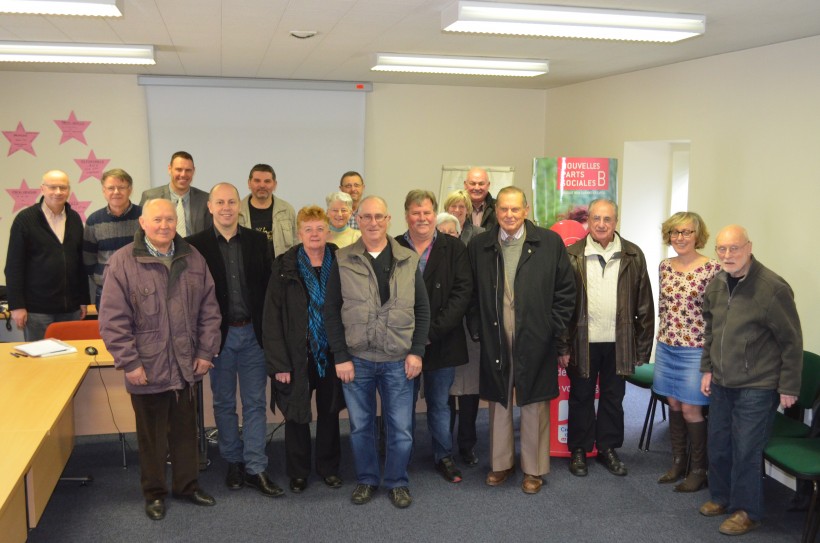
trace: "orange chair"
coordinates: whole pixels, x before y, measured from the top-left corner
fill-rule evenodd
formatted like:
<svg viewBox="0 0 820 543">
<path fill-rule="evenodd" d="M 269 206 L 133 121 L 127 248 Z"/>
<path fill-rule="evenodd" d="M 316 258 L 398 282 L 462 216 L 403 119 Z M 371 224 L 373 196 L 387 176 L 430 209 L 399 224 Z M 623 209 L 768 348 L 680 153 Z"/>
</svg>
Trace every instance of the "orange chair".
<svg viewBox="0 0 820 543">
<path fill-rule="evenodd" d="M 67 321 L 50 323 L 44 334 L 45 339 L 51 338 L 63 340 L 74 340 L 101 339 L 99 331 L 99 322 L 96 320 L 82 320 L 78 321 Z"/>
</svg>

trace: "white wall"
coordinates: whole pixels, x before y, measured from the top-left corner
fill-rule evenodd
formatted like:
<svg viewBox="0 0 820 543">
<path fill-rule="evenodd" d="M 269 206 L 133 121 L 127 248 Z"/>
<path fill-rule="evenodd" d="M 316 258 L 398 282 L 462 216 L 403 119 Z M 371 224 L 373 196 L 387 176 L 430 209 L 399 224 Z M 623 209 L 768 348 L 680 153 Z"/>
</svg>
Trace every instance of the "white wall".
<svg viewBox="0 0 820 543">
<path fill-rule="evenodd" d="M 374 84 L 374 90 L 368 97 L 366 118 L 365 171 L 366 193 L 379 195 L 386 199 L 393 218 L 390 233 L 397 234 L 406 231 L 403 209 L 405 194 L 413 188 L 426 188 L 437 194 L 443 165 L 464 164 L 486 164 L 515 167 L 515 184 L 531 194 L 532 158 L 542 155 L 544 147 L 544 91 L 434 86 Z"/>
<path fill-rule="evenodd" d="M 0 138 L 0 265 L 5 266 L 8 243 L 8 231 L 16 213 L 12 213 L 14 201 L 5 190 L 19 188 L 24 178 L 29 187 L 40 188 L 43 173 L 52 169 L 61 169 L 69 174 L 72 191 L 81 202 L 89 202 L 86 215 L 105 205 L 99 180 L 91 177 L 79 183 L 81 171 L 73 159 L 86 159 L 92 149 L 97 158 L 111 159 L 106 168 L 124 168 L 134 178 L 134 193 L 138 196 L 149 185 L 146 111 L 142 89 L 136 85 L 136 76 L 107 75 L 13 72 L 1 71 L 0 86 L 3 90 L 3 106 L 0 110 L 0 130 L 14 131 L 20 121 L 26 130 L 40 132 L 33 144 L 36 156 L 20 150 L 7 157 L 9 146 L 7 138 Z M 60 145 L 62 132 L 53 120 L 67 120 L 72 110 L 80 121 L 92 121 L 84 133 L 87 145 L 72 139 Z"/>
<path fill-rule="evenodd" d="M 820 58 L 820 36 L 587 82 L 546 92 L 546 156 L 574 155 L 622 157 L 625 141 L 691 140 L 689 208 L 700 213 L 714 234 L 726 224 L 739 223 L 748 228 L 756 258 L 786 278 L 794 290 L 802 323 L 806 350 L 820 351 L 820 337 L 814 333 L 820 323 L 820 294 L 817 268 L 820 258 L 815 253 L 810 232 L 820 196 L 820 170 L 813 163 L 820 146 L 820 71 L 810 68 L 807 60 Z M 657 231 L 658 225 L 651 219 L 640 227 Z M 622 176 L 623 195 L 631 180 Z M 712 255 L 713 237 L 705 249 Z M 622 201 L 625 213 L 631 202 Z"/>
</svg>

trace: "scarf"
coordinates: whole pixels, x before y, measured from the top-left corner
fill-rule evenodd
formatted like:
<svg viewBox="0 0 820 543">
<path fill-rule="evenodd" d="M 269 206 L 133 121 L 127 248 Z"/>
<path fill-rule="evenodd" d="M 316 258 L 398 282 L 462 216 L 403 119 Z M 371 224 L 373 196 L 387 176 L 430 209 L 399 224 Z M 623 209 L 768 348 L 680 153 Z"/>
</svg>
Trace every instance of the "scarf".
<svg viewBox="0 0 820 543">
<path fill-rule="evenodd" d="M 308 292 L 308 323 L 307 338 L 313 358 L 316 363 L 318 372 L 320 378 L 324 378 L 328 362 L 328 342 L 323 319 L 323 308 L 325 301 L 326 288 L 332 263 L 332 254 L 329 248 L 325 247 L 325 252 L 319 277 L 317 278 L 310 260 L 302 245 L 297 252 L 298 269 Z"/>
</svg>

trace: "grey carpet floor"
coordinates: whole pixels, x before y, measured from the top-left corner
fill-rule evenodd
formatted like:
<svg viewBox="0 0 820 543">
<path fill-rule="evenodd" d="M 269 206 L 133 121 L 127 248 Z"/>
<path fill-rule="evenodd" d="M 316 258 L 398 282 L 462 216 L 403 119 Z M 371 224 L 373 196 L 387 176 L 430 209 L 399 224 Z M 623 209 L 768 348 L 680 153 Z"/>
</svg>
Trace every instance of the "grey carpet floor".
<svg viewBox="0 0 820 543">
<path fill-rule="evenodd" d="M 230 492 L 224 485 L 225 466 L 215 446 L 210 447 L 211 466 L 201 474 L 200 485 L 215 496 L 218 505 L 209 509 L 169 499 L 166 519 L 153 523 L 143 514 L 135 436 L 129 435 L 128 469 L 122 469 L 119 440 L 114 436 L 79 438 L 65 475 L 93 473 L 94 482 L 86 487 L 67 482 L 59 483 L 38 526 L 29 533 L 30 542 L 233 542 L 278 541 L 320 542 L 370 541 L 543 542 L 694 542 L 729 541 L 716 530 L 724 517 L 706 518 L 697 513 L 698 506 L 709 498 L 707 490 L 692 494 L 675 494 L 670 485 L 657 485 L 656 478 L 665 471 L 670 458 L 667 423 L 661 421 L 659 409 L 649 453 L 639 451 L 637 447 L 649 394 L 628 384 L 625 403 L 626 441 L 619 454 L 630 470 L 628 477 L 612 477 L 603 466 L 591 461 L 589 476 L 580 479 L 569 474 L 567 458 L 552 458 L 552 470 L 541 493 L 531 496 L 520 492 L 521 472 L 500 487 L 490 488 L 483 483 L 487 470 L 487 411 L 479 413 L 479 466 L 463 469 L 465 479 L 459 484 L 446 483 L 433 469 L 431 448 L 423 414 L 418 420 L 414 460 L 409 469 L 413 505 L 407 510 L 396 510 L 381 489 L 370 504 L 355 507 L 349 500 L 354 481 L 346 420 L 342 427 L 342 489 L 331 490 L 314 477 L 305 493 L 269 499 L 249 488 Z M 785 512 L 793 492 L 766 476 L 765 483 L 767 514 L 761 528 L 740 538 L 744 542 L 799 542 L 805 514 Z M 285 487 L 283 428 L 274 433 L 268 448 L 269 472 L 279 485 Z"/>
</svg>

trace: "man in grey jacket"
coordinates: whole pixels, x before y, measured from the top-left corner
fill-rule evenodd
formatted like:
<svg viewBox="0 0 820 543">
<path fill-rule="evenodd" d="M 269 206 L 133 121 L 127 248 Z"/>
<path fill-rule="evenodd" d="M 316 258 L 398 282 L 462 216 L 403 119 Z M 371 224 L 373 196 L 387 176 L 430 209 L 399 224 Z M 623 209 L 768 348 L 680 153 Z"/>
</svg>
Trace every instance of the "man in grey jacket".
<svg viewBox="0 0 820 543">
<path fill-rule="evenodd" d="M 214 506 L 215 500 L 199 487 L 195 386 L 213 366 L 212 361 L 219 351 L 221 318 L 213 280 L 203 257 L 176 232 L 176 211 L 169 200 L 157 199 L 146 203 L 134 241 L 116 252 L 111 258 L 105 272 L 99 321 L 101 335 L 117 369 L 123 370 L 135 414 L 145 512 L 154 521 L 165 517 L 166 475 L 166 455 L 170 454 L 173 475 L 172 490 L 174 497 L 203 506 Z"/>
<path fill-rule="evenodd" d="M 731 224 L 720 231 L 716 240 L 716 251 L 723 269 L 708 286 L 704 295 L 703 312 L 705 323 L 705 338 L 701 364 L 702 379 L 701 391 L 711 398 L 708 426 L 709 484 L 711 499 L 699 508 L 704 516 L 732 515 L 719 526 L 719 532 L 729 535 L 741 535 L 759 527 L 763 512 L 763 493 L 762 484 L 763 450 L 769 438 L 777 405 L 788 408 L 796 402 L 801 386 L 803 347 L 801 328 L 791 288 L 782 278 L 761 264 L 752 256 L 752 245 L 745 228 Z"/>
<path fill-rule="evenodd" d="M 296 217 L 294 209 L 289 203 L 282 199 L 274 196 L 277 185 L 276 174 L 272 167 L 266 164 L 256 164 L 250 171 L 248 181 L 248 187 L 251 193 L 240 202 L 239 225 L 265 233 L 272 246 L 272 253 L 274 258 L 284 253 L 298 242 L 297 237 Z"/>
</svg>

